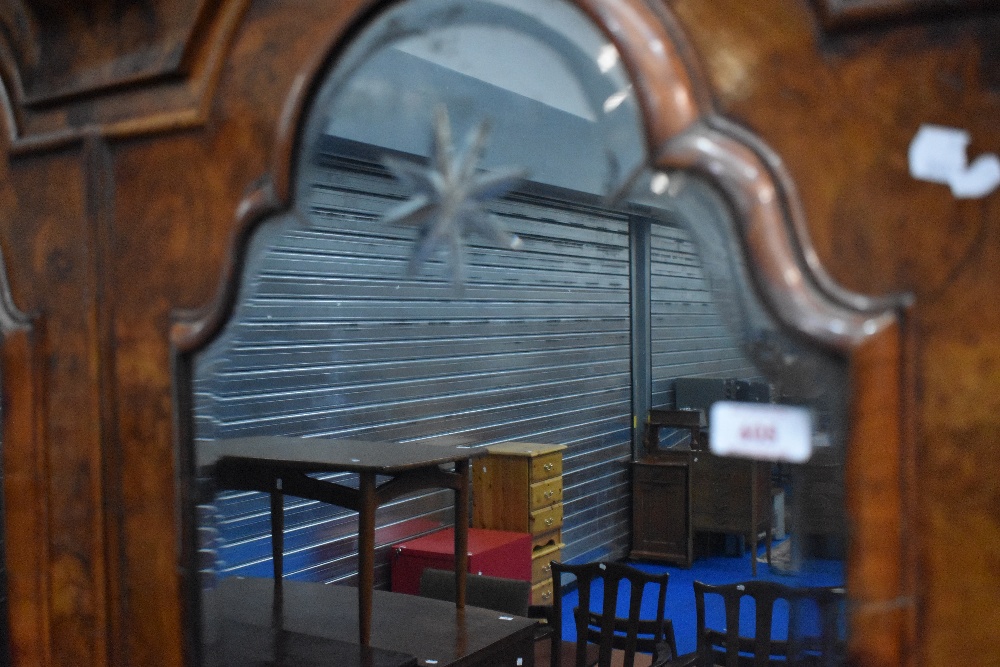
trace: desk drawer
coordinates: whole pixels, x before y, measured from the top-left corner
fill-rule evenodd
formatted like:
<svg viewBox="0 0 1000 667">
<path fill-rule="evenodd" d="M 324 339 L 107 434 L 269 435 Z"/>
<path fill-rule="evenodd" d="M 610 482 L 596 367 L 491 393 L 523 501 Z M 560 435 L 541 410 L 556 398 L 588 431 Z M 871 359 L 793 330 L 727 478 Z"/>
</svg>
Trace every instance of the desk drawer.
<svg viewBox="0 0 1000 667">
<path fill-rule="evenodd" d="M 546 580 L 551 579 L 551 561 L 561 562 L 561 545 L 551 545 L 553 546 L 541 549 L 532 554 L 532 568 L 531 581 L 534 583 L 539 583 Z"/>
<path fill-rule="evenodd" d="M 562 476 L 562 453 L 558 451 L 535 457 L 531 459 L 531 483 Z"/>
<path fill-rule="evenodd" d="M 532 557 L 546 549 L 557 548 L 561 549 L 563 545 L 561 541 L 561 530 L 557 529 L 551 532 L 535 535 L 532 539 Z"/>
<path fill-rule="evenodd" d="M 561 528 L 563 520 L 563 505 L 561 503 L 534 511 L 530 514 L 529 523 L 529 532 L 534 535 L 537 535 Z"/>
<path fill-rule="evenodd" d="M 553 583 L 551 577 L 548 580 L 540 582 L 532 586 L 531 601 L 531 605 L 548 605 L 552 603 L 553 595 Z"/>
<path fill-rule="evenodd" d="M 530 488 L 530 504 L 529 511 L 533 511 L 562 501 L 563 492 L 562 485 L 562 477 L 558 476 L 545 481 L 532 484 Z"/>
</svg>

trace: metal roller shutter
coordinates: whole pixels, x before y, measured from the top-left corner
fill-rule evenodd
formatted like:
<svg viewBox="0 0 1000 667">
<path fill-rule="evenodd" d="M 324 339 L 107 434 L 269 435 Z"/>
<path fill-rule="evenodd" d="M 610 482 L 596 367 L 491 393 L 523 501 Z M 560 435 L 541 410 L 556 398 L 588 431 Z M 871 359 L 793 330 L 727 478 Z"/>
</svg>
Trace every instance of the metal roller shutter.
<svg viewBox="0 0 1000 667">
<path fill-rule="evenodd" d="M 412 230 L 380 224 L 379 217 L 406 194 L 377 165 L 325 156 L 323 173 L 311 184 L 309 226 L 295 226 L 272 241 L 246 285 L 236 314 L 224 335 L 200 356 L 196 377 L 198 438 L 213 438 L 272 433 L 402 441 L 448 434 L 485 445 L 512 439 L 565 444 L 565 558 L 623 555 L 628 542 L 630 489 L 627 463 L 631 456 L 629 240 L 627 216 L 552 197 L 518 195 L 495 203 L 494 210 L 526 243 L 520 252 L 476 245 L 467 253 L 466 288 L 458 299 L 445 281 L 445 266 L 433 262 L 415 280 L 403 277 L 414 236 Z M 335 582 L 355 576 L 356 515 L 337 508 L 289 497 L 286 501 L 286 575 Z M 268 499 L 260 493 L 226 493 L 215 505 L 220 574 L 269 575 Z M 388 545 L 451 521 L 448 491 L 407 497 L 380 509 L 377 520 L 377 582 L 388 582 Z"/>
<path fill-rule="evenodd" d="M 719 314 L 714 295 L 707 285 L 698 251 L 687 232 L 680 228 L 655 223 L 650 226 L 650 357 L 652 388 L 651 406 L 672 406 L 674 402 L 673 380 L 680 377 L 758 378 L 759 372 L 741 351 Z M 671 433 L 666 428 L 660 433 L 663 444 L 670 444 Z M 682 430 L 675 435 L 687 434 Z"/>
<path fill-rule="evenodd" d="M 251 264 L 238 309 L 225 333 L 199 358 L 196 385 L 197 437 L 206 439 L 270 433 L 399 441 L 451 435 L 481 446 L 514 439 L 567 444 L 564 466 L 564 558 L 579 561 L 623 556 L 629 541 L 632 375 L 629 216 L 582 203 L 580 194 L 561 191 L 514 195 L 491 206 L 526 244 L 519 252 L 474 245 L 467 254 L 466 288 L 459 296 L 446 281 L 445 264 L 433 261 L 413 280 L 403 274 L 415 236 L 413 230 L 381 224 L 379 218 L 406 195 L 384 169 L 370 160 L 342 158 L 342 144 L 330 145 L 307 195 L 309 224 L 286 224 L 282 234 L 261 234 L 267 246 Z M 649 308 L 649 349 L 635 349 L 639 363 L 649 363 L 653 405 L 672 404 L 672 379 L 686 376 L 753 377 L 756 373 L 725 329 L 703 274 L 697 250 L 683 229 L 655 222 L 632 225 L 633 233 L 646 234 L 649 251 L 648 295 L 636 295 L 638 308 Z M 286 574 L 324 582 L 351 579 L 356 572 L 356 515 L 337 508 L 289 497 L 286 501 Z M 218 528 L 218 574 L 270 575 L 269 499 L 257 493 L 225 493 L 201 513 Z M 377 581 L 388 582 L 388 546 L 452 521 L 448 491 L 403 498 L 379 509 L 377 525 Z M 351 475 L 340 475 L 338 482 L 352 484 Z"/>
</svg>

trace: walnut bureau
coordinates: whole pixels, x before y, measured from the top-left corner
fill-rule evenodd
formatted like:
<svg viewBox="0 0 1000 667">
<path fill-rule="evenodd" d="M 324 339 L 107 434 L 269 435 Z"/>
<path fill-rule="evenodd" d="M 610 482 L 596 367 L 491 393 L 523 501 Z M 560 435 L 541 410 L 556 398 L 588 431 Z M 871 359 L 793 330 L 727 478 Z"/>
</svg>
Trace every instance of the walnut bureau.
<svg viewBox="0 0 1000 667">
<path fill-rule="evenodd" d="M 486 456 L 477 460 L 473 466 L 473 527 L 529 533 L 532 537 L 532 604 L 546 604 L 551 602 L 552 584 L 550 562 L 561 560 L 561 531 L 563 519 L 562 452 L 566 447 L 559 445 L 519 442 L 509 442 L 488 447 Z"/>
</svg>

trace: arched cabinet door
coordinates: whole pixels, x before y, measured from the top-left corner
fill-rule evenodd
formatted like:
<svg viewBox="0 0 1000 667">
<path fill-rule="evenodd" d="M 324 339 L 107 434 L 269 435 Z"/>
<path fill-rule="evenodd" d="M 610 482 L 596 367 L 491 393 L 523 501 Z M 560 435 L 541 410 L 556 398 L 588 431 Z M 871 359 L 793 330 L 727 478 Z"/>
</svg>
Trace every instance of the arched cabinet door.
<svg viewBox="0 0 1000 667">
<path fill-rule="evenodd" d="M 408 0 L 358 8 L 350 28 L 331 35 L 321 58 L 305 66 L 285 106 L 271 165 L 235 212 L 230 254 L 216 299 L 201 316 L 176 322 L 170 334 L 175 348 L 191 660 L 213 665 L 227 642 L 227 582 L 237 577 L 272 577 L 269 532 L 284 535 L 282 578 L 307 583 L 354 580 L 356 552 L 375 549 L 376 583 L 388 584 L 389 544 L 454 520 L 440 493 L 407 494 L 378 516 L 373 544 L 353 541 L 350 513 L 288 496 L 277 506 L 252 489 L 228 487 L 205 461 L 218 442 L 261 438 L 353 438 L 386 448 L 402 442 L 456 442 L 473 449 L 515 439 L 564 445 L 562 523 L 546 534 L 567 560 L 625 556 L 628 550 L 629 462 L 641 453 L 634 423 L 665 401 L 681 408 L 678 378 L 721 378 L 767 388 L 771 400 L 810 406 L 813 436 L 839 464 L 833 482 L 847 506 L 846 563 L 851 657 L 861 664 L 894 664 L 902 657 L 912 611 L 905 563 L 906 434 L 903 428 L 905 357 L 901 297 L 865 297 L 839 288 L 817 262 L 793 183 L 776 154 L 753 133 L 716 113 L 691 51 L 670 11 L 638 0 Z M 349 474 L 329 472 L 323 481 L 351 486 Z M 278 512 L 285 519 L 275 530 L 260 517 Z"/>
</svg>

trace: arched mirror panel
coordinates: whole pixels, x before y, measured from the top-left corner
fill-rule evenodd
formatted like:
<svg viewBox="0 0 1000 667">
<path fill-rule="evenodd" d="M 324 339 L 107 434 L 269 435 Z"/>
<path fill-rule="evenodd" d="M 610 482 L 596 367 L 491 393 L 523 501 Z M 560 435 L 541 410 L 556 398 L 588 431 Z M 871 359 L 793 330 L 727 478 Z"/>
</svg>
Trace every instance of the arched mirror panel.
<svg viewBox="0 0 1000 667">
<path fill-rule="evenodd" d="M 199 575 L 192 594 L 196 662 L 214 666 L 253 653 L 265 660 L 286 659 L 312 642 L 347 642 L 449 664 L 492 646 L 489 631 L 460 647 L 418 629 L 412 637 L 391 620 L 397 593 L 418 593 L 413 554 L 426 547 L 462 572 L 488 533 L 505 537 L 491 564 L 473 572 L 530 581 L 531 603 L 550 602 L 552 582 L 544 563 L 624 560 L 673 573 L 670 610 L 680 654 L 696 651 L 694 580 L 721 584 L 750 578 L 842 592 L 848 522 L 843 509 L 848 349 L 892 320 L 880 303 L 841 293 L 811 267 L 812 257 L 793 220 L 794 198 L 771 155 L 724 120 L 701 117 L 692 87 L 677 87 L 669 109 L 642 72 L 666 64 L 675 83 L 689 77 L 665 31 L 639 3 L 575 4 L 562 0 L 412 0 L 385 6 L 335 56 L 304 106 L 287 201 L 254 223 L 216 313 L 194 328 L 179 357 L 194 489 L 188 510 Z M 722 456 L 711 448 L 715 405 L 789 411 L 803 424 L 806 455 Z M 776 615 L 775 632 L 792 639 L 816 629 L 817 617 L 786 610 Z M 646 29 L 648 54 L 609 38 L 630 22 Z M 834 660 L 843 658 L 846 617 L 841 603 L 832 624 Z M 459 606 L 466 576 L 457 576 Z"/>
</svg>

